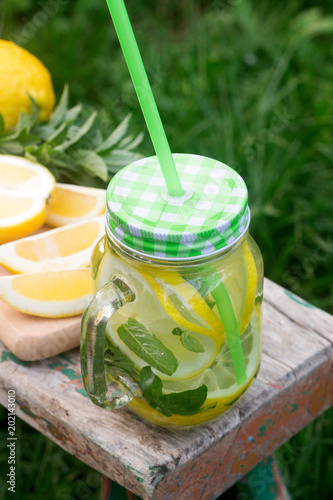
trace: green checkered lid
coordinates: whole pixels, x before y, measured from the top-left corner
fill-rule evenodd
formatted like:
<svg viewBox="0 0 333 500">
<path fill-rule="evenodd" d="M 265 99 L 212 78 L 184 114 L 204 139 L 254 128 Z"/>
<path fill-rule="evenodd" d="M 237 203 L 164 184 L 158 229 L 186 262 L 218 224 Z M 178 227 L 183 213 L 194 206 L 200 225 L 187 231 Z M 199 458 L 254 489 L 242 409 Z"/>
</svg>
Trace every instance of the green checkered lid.
<svg viewBox="0 0 333 500">
<path fill-rule="evenodd" d="M 164 259 L 186 259 L 210 255 L 235 243 L 247 230 L 250 218 L 247 188 L 239 174 L 223 163 L 206 157 L 187 154 L 173 154 L 177 170 L 184 192 L 181 197 L 172 197 L 168 194 L 163 176 L 156 156 L 142 159 L 131 164 L 124 168 L 114 176 L 107 189 L 106 229 L 122 245 L 141 253 Z"/>
</svg>

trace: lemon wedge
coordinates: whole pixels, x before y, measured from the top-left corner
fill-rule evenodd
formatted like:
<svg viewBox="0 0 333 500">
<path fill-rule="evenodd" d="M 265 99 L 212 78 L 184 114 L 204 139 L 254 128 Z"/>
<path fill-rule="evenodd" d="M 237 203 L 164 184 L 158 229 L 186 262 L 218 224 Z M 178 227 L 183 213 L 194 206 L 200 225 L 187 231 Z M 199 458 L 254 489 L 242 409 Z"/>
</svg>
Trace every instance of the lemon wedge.
<svg viewBox="0 0 333 500">
<path fill-rule="evenodd" d="M 0 155 L 0 244 L 15 240 L 30 234 L 38 228 L 45 222 L 55 184 L 55 180 L 48 169 L 38 164 L 16 156 Z"/>
<path fill-rule="evenodd" d="M 57 183 L 55 187 L 51 209 L 46 220 L 47 224 L 56 227 L 72 223 L 79 222 L 83 220 L 95 217 L 103 213 L 106 206 L 106 190 L 88 187 Z"/>
<path fill-rule="evenodd" d="M 22 273 L 39 272 L 49 270 L 56 270 L 73 269 L 88 266 L 90 265 L 91 253 L 93 248 L 97 242 L 104 234 L 104 217 L 100 216 L 93 219 L 74 224 L 71 224 L 36 235 L 24 238 L 20 240 L 2 245 L 0 248 L 0 264 L 15 273 Z"/>
<path fill-rule="evenodd" d="M 53 318 L 77 315 L 82 313 L 86 307 L 91 297 L 92 292 L 91 273 L 89 268 L 71 270 L 61 271 L 49 271 L 45 272 L 6 276 L 0 277 L 0 298 L 5 302 L 14 308 L 27 314 Z"/>
</svg>

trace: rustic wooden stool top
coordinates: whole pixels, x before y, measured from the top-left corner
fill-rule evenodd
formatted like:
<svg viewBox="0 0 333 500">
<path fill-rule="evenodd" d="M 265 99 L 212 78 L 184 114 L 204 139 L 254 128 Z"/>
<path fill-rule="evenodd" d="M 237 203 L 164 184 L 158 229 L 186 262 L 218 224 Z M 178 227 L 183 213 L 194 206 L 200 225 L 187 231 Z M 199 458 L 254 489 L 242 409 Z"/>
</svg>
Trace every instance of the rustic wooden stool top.
<svg viewBox="0 0 333 500">
<path fill-rule="evenodd" d="M 322 412 L 333 404 L 333 317 L 309 304 L 269 281 L 265 280 L 262 363 L 258 377 L 242 399 L 225 414 L 205 425 L 184 431 L 165 430 L 144 422 L 125 408 L 111 412 L 93 405 L 87 398 L 82 384 L 78 349 L 44 361 L 28 363 L 18 360 L 0 344 L 0 402 L 6 407 L 8 390 L 15 389 L 17 415 L 70 453 L 100 472 L 145 499 L 174 500 L 204 500 L 217 496 L 238 480 L 257 464 Z"/>
</svg>

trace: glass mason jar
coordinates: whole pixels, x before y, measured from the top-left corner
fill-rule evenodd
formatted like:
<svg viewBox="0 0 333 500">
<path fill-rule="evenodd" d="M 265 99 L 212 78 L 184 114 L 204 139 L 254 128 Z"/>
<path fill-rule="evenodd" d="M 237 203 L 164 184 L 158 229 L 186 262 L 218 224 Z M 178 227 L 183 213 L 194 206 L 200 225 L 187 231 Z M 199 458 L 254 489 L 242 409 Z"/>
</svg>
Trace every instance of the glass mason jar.
<svg viewBox="0 0 333 500">
<path fill-rule="evenodd" d="M 209 420 L 228 410 L 244 393 L 258 373 L 261 349 L 261 310 L 263 283 L 263 261 L 257 245 L 248 233 L 249 217 L 246 188 L 241 178 L 227 166 L 209 159 L 192 155 L 174 155 L 185 193 L 178 204 L 169 198 L 161 183 L 148 183 L 137 187 L 138 174 L 156 169 L 156 158 L 142 160 L 125 168 L 111 181 L 108 191 L 108 207 L 106 215 L 106 235 L 99 241 L 92 255 L 92 269 L 95 294 L 82 319 L 81 361 L 84 384 L 88 395 L 94 403 L 105 408 L 115 409 L 127 404 L 136 414 L 159 425 L 189 427 Z M 199 201 L 195 199 L 195 206 L 217 231 L 209 233 L 206 222 L 196 233 L 189 221 L 197 223 L 198 216 L 193 214 L 193 203 L 186 207 L 199 191 Z M 204 160 L 204 178 L 208 177 L 206 185 L 186 184 L 184 171 L 195 173 Z M 180 217 L 170 230 L 169 221 L 158 212 L 160 208 L 149 195 L 151 188 L 163 201 L 162 213 L 180 213 Z M 220 202 L 214 201 L 215 188 L 204 195 L 207 186 L 218 186 L 226 196 L 223 202 L 226 211 L 221 210 Z M 150 215 L 135 208 L 143 196 L 150 203 Z M 158 239 L 156 228 L 167 229 L 171 239 Z M 208 174 L 214 171 L 228 173 L 218 176 L 215 184 Z M 135 187 L 136 196 L 129 193 L 131 181 Z M 138 232 L 138 217 L 145 218 Z M 219 232 L 222 211 L 223 231 Z M 180 221 L 185 222 L 187 232 L 181 227 Z M 152 225 L 152 233 L 143 230 Z M 160 223 L 165 218 L 167 225 Z"/>
</svg>

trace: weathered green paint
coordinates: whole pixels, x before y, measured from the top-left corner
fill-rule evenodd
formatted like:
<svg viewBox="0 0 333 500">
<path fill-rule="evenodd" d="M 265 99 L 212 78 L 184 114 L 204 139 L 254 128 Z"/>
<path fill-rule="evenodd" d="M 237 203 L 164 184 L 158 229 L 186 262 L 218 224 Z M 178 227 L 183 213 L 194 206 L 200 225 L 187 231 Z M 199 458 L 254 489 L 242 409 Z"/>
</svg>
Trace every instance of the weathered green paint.
<svg viewBox="0 0 333 500">
<path fill-rule="evenodd" d="M 68 366 L 63 364 L 64 363 L 59 362 L 55 362 L 53 363 L 49 363 L 48 367 L 49 366 L 52 369 L 57 370 L 57 368 L 60 368 Z"/>
<path fill-rule="evenodd" d="M 262 461 L 241 479 L 237 484 L 237 488 L 239 492 L 239 498 L 243 497 L 251 500 L 275 500 L 278 496 L 278 487 L 276 483 L 273 471 L 273 461 L 271 457 L 269 457 Z"/>
<path fill-rule="evenodd" d="M 64 374 L 71 380 L 75 380 L 80 379 L 82 380 L 82 378 L 81 374 L 79 374 L 72 369 L 66 368 L 64 368 L 60 371 Z"/>
<path fill-rule="evenodd" d="M 76 391 L 85 397 L 88 398 L 88 397 L 84 388 L 80 389 L 76 389 Z"/>
<path fill-rule="evenodd" d="M 295 302 L 299 304 L 308 308 L 315 309 L 316 309 L 316 306 L 293 294 L 293 293 L 287 290 L 284 290 L 285 294 L 291 299 Z"/>
<path fill-rule="evenodd" d="M 291 409 L 290 413 L 292 413 L 298 409 L 298 404 L 293 404 Z"/>
<path fill-rule="evenodd" d="M 261 437 L 265 436 L 266 432 L 267 432 L 267 428 L 273 429 L 271 428 L 275 425 L 272 419 L 266 419 L 266 423 L 259 427 L 259 431 L 260 431 L 257 435 L 257 437 Z"/>
<path fill-rule="evenodd" d="M 67 361 L 67 362 L 71 364 L 75 364 L 76 363 L 69 358 L 69 357 L 64 354 L 60 354 L 60 357 Z"/>
<path fill-rule="evenodd" d="M 68 361 L 64 363 L 57 361 L 58 362 L 49 363 L 49 367 L 54 370 L 59 371 L 67 377 L 68 377 L 70 381 L 69 383 L 74 383 L 76 392 L 80 394 L 85 397 L 87 397 L 86 392 L 83 386 L 82 376 L 80 372 L 75 371 L 73 368 L 69 367 Z M 70 360 L 68 360 L 72 364 L 76 365 Z M 66 356 L 60 356 L 65 359 L 66 359 Z"/>
<path fill-rule="evenodd" d="M 134 472 L 133 475 L 139 482 L 143 483 L 144 481 L 144 480 L 141 476 L 140 472 L 136 469 L 130 466 L 126 467 L 133 472 Z"/>
<path fill-rule="evenodd" d="M 13 354 L 9 352 L 5 351 L 2 351 L 1 357 L 0 359 L 0 363 L 10 360 L 14 362 L 19 365 L 27 367 L 31 365 L 31 362 L 22 361 Z"/>
<path fill-rule="evenodd" d="M 35 420 L 38 419 L 38 416 L 33 413 L 30 408 L 26 405 L 24 401 L 20 400 L 16 400 L 16 401 L 20 408 L 23 413 L 24 413 Z"/>
</svg>

